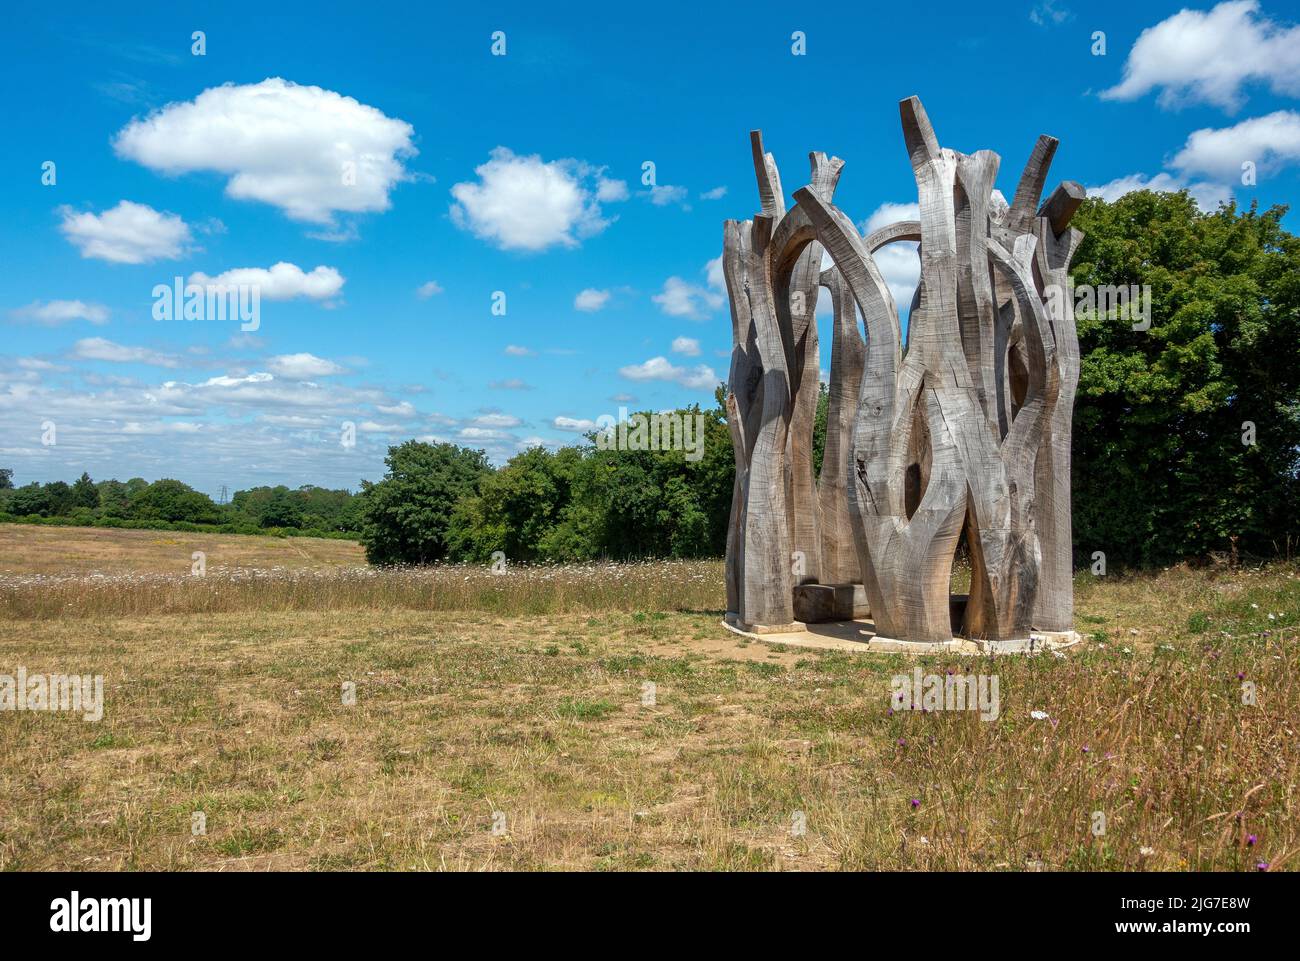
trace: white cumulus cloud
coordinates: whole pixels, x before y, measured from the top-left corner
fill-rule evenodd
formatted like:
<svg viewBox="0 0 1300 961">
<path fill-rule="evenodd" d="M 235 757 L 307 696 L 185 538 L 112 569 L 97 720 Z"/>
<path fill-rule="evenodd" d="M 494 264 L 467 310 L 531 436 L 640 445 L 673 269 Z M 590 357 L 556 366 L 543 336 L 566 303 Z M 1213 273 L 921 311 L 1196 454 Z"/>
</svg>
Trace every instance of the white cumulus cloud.
<svg viewBox="0 0 1300 961">
<path fill-rule="evenodd" d="M 413 126 L 347 96 L 315 86 L 299 85 L 277 77 L 246 85 L 227 84 L 206 90 L 192 101 L 169 104 L 145 118 L 134 120 L 119 132 L 113 143 L 118 155 L 168 175 L 211 170 L 228 176 L 226 191 L 232 198 L 259 201 L 277 207 L 293 220 L 332 225 L 335 214 L 383 211 L 390 207 L 389 194 L 398 182 L 411 179 L 402 162 L 417 153 L 412 141 Z"/>
<path fill-rule="evenodd" d="M 590 181 L 597 171 L 576 160 L 543 161 L 539 155 L 519 156 L 503 146 L 493 150 L 488 161 L 475 169 L 478 181 L 457 183 L 452 188 L 451 216 L 455 224 L 502 249 L 536 252 L 555 246 L 576 247 L 582 239 L 603 231 L 610 221 L 602 218 L 599 202 Z"/>
<path fill-rule="evenodd" d="M 1248 82 L 1266 83 L 1276 95 L 1300 95 L 1300 26 L 1287 27 L 1260 15 L 1257 0 L 1234 0 L 1218 4 L 1207 12 L 1185 9 L 1143 31 L 1128 54 L 1121 83 L 1101 93 L 1103 99 L 1134 100 L 1159 87 L 1158 103 L 1166 108 L 1199 102 L 1210 103 L 1231 112 L 1239 108 L 1244 99 L 1240 89 Z"/>
<path fill-rule="evenodd" d="M 690 389 L 711 389 L 717 385 L 718 378 L 713 369 L 703 364 L 690 369 L 674 365 L 662 356 L 657 356 L 637 365 L 631 365 L 620 368 L 619 372 L 624 378 L 635 381 L 658 381 L 673 382 Z"/>
<path fill-rule="evenodd" d="M 98 259 L 114 263 L 141 264 L 163 259 L 177 259 L 184 254 L 192 236 L 190 228 L 178 215 L 157 211 L 147 205 L 121 200 L 117 206 L 98 214 L 89 211 L 79 212 L 66 205 L 58 209 L 63 219 L 59 229 L 70 242 L 79 249 L 83 258 Z"/>
<path fill-rule="evenodd" d="M 315 377 L 345 373 L 345 368 L 333 362 L 305 352 L 274 356 L 267 363 L 268 368 L 276 375 L 293 380 L 306 380 Z"/>
<path fill-rule="evenodd" d="M 292 263 L 280 262 L 269 268 L 236 268 L 212 277 L 198 271 L 190 276 L 189 283 L 205 287 L 231 288 L 240 286 L 257 287 L 261 300 L 282 301 L 300 298 L 315 300 L 328 300 L 341 292 L 345 279 L 334 267 L 318 266 L 308 273 Z"/>
<path fill-rule="evenodd" d="M 652 300 L 660 307 L 661 311 L 670 316 L 701 320 L 726 303 L 725 288 L 722 283 L 721 257 L 707 263 L 705 270 L 708 280 L 708 287 L 691 283 L 678 276 L 670 276 L 665 282 L 661 293 L 652 296 Z"/>
<path fill-rule="evenodd" d="M 1300 162 L 1300 113 L 1293 111 L 1277 111 L 1268 115 L 1246 120 L 1227 128 L 1197 130 L 1190 135 L 1184 147 L 1172 160 L 1171 166 L 1189 173 L 1198 173 L 1228 181 L 1238 180 L 1242 176 L 1243 163 L 1254 163 L 1258 173 L 1272 173 L 1289 164 Z"/>
<path fill-rule="evenodd" d="M 700 353 L 700 345 L 697 339 L 682 336 L 674 339 L 671 348 L 673 352 L 689 356 L 698 356 Z"/>
<path fill-rule="evenodd" d="M 1184 178 L 1162 172 L 1150 177 L 1137 173 L 1114 179 L 1106 184 L 1086 187 L 1087 194 L 1111 202 L 1131 192 L 1142 190 L 1173 192 L 1186 189 L 1201 210 L 1209 212 L 1215 210 L 1220 202 L 1226 202 L 1232 200 L 1232 191 L 1225 185 L 1206 182 L 1188 183 Z"/>
<path fill-rule="evenodd" d="M 900 241 L 882 247 L 874 255 L 875 262 L 888 286 L 900 312 L 909 310 L 920 276 L 920 261 L 916 242 Z M 880 205 L 861 226 L 862 234 L 868 235 L 878 229 L 896 222 L 919 219 L 919 206 L 915 203 L 887 203 Z"/>
<path fill-rule="evenodd" d="M 599 176 L 597 180 L 596 199 L 600 202 L 619 202 L 628 199 L 629 193 L 627 183 L 623 180 L 607 179 Z"/>
<path fill-rule="evenodd" d="M 595 312 L 601 310 L 607 303 L 611 296 L 610 291 L 588 288 L 583 290 L 575 297 L 574 304 L 575 309 L 586 312 Z"/>
</svg>

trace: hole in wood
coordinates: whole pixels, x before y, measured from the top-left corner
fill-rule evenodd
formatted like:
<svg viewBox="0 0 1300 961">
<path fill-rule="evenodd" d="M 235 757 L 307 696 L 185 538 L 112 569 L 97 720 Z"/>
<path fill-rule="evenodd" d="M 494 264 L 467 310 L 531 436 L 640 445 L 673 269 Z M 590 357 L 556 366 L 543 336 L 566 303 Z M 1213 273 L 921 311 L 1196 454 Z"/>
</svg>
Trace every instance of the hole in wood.
<svg viewBox="0 0 1300 961">
<path fill-rule="evenodd" d="M 1020 344 L 1010 346 L 1008 353 L 1008 369 L 1012 406 L 1012 416 L 1017 415 L 1023 405 L 1028 387 L 1028 373 Z"/>
</svg>

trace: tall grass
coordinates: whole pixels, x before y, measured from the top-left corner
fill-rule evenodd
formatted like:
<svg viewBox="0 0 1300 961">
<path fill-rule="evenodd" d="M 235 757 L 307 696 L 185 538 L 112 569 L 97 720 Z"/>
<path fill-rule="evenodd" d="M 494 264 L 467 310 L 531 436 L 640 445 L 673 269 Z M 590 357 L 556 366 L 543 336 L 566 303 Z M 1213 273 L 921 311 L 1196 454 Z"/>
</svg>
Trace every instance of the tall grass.
<svg viewBox="0 0 1300 961">
<path fill-rule="evenodd" d="M 725 605 L 721 560 L 542 566 L 512 566 L 498 573 L 479 565 L 437 565 L 416 568 L 262 569 L 209 569 L 205 576 L 154 574 L 96 575 L 0 575 L 0 618 L 20 619 L 297 610 L 472 610 L 519 615 L 613 611 L 722 611 Z"/>
</svg>

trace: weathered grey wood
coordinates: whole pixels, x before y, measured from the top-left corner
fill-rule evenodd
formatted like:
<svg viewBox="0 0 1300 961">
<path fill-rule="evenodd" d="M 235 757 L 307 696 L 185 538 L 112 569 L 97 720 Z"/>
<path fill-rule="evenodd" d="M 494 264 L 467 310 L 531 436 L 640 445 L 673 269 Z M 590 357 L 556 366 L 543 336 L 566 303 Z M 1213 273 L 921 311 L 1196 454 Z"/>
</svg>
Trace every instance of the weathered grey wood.
<svg viewBox="0 0 1300 961">
<path fill-rule="evenodd" d="M 821 284 L 828 289 L 832 305 L 834 329 L 832 347 L 825 444 L 818 493 L 821 527 L 821 578 L 828 584 L 861 582 L 862 576 L 855 547 L 849 504 L 852 432 L 866 352 L 865 344 L 857 326 L 857 307 L 837 268 L 833 267 L 821 272 Z"/>
<path fill-rule="evenodd" d="M 906 641 L 941 642 L 952 635 L 949 595 L 953 552 L 964 531 L 972 558 L 972 588 L 961 608 L 965 635 L 996 640 L 1024 639 L 1031 629 L 1068 630 L 1072 619 L 1069 471 L 1070 422 L 1078 370 L 1078 346 L 1068 289 L 1068 266 L 1081 235 L 1067 225 L 1084 193 L 1069 181 L 1038 205 L 1057 142 L 1046 135 L 1036 143 L 1009 206 L 992 196 L 1000 159 L 989 150 L 967 155 L 942 147 L 918 98 L 899 103 L 904 139 L 918 189 L 920 220 L 887 226 L 864 238 L 832 201 L 843 162 L 813 153 L 811 182 L 787 209 L 775 163 L 756 132 L 751 137 L 762 212 L 751 221 L 726 223 L 723 268 L 732 302 L 734 347 L 728 410 L 738 463 L 728 544 L 728 607 L 741 622 L 765 627 L 790 620 L 792 585 L 861 582 L 879 633 Z M 815 302 L 818 284 L 828 287 L 834 315 L 826 446 L 821 479 L 814 488 L 809 454 L 818 372 Z M 921 274 L 903 350 L 897 306 L 872 256 L 881 246 L 900 240 L 920 241 Z M 800 610 L 822 610 L 827 590 L 800 587 Z M 793 577 L 785 570 L 792 545 L 803 565 Z M 823 245 L 835 267 L 819 272 Z"/>
<path fill-rule="evenodd" d="M 750 138 L 762 212 L 747 222 L 727 221 L 724 226 L 723 272 L 732 306 L 733 358 L 727 407 L 737 467 L 728 537 L 727 579 L 729 612 L 741 625 L 771 627 L 793 623 L 793 583 L 818 577 L 821 554 L 820 512 L 811 456 L 812 430 L 817 401 L 819 369 L 815 315 L 822 251 L 802 212 L 787 212 L 776 162 L 764 149 L 760 131 L 753 131 Z M 843 161 L 820 154 L 810 155 L 814 188 L 831 197 Z"/>
<path fill-rule="evenodd" d="M 1070 221 L 1076 211 L 1086 197 L 1086 192 L 1083 186 L 1073 181 L 1065 181 L 1058 186 L 1039 211 L 1038 217 L 1048 219 L 1054 237 L 1058 237 L 1067 230 Z M 1064 266 L 1068 268 L 1068 260 Z"/>
<path fill-rule="evenodd" d="M 844 583 L 840 584 L 809 584 L 799 585 L 794 588 L 794 609 L 797 620 L 806 623 L 846 621 L 869 616 L 869 610 L 863 586 L 859 584 Z"/>
<path fill-rule="evenodd" d="M 1071 480 L 1071 422 L 1080 364 L 1078 343 L 1068 271 L 1071 260 L 1083 238 L 1082 232 L 1068 226 L 1069 219 L 1082 201 L 1084 192 L 1078 183 L 1066 181 L 1051 195 L 1038 222 L 1038 271 L 1046 298 L 1049 319 L 1055 338 L 1059 385 L 1058 400 L 1047 422 L 1036 467 L 1037 512 L 1043 559 L 1033 618 L 1036 629 L 1065 632 L 1073 627 Z"/>
<path fill-rule="evenodd" d="M 822 581 L 822 522 L 814 472 L 812 440 L 819 394 L 820 368 L 817 326 L 814 319 L 820 284 L 821 245 L 812 242 L 804 249 L 790 275 L 788 290 L 782 285 L 777 294 L 777 302 L 789 311 L 793 409 L 789 435 L 787 512 L 792 533 L 792 576 L 796 584 Z"/>
<path fill-rule="evenodd" d="M 1035 214 L 1059 140 L 1043 134 L 1038 139 L 1025 165 L 1006 219 L 1007 228 L 1020 235 L 1032 231 Z"/>
</svg>

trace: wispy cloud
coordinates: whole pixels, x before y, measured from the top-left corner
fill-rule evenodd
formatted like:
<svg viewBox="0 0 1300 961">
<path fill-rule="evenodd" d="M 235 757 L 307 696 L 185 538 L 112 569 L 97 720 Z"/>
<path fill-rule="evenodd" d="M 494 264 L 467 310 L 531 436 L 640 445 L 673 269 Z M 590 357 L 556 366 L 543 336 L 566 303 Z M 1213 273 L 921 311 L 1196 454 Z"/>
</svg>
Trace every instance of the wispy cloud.
<svg viewBox="0 0 1300 961">
<path fill-rule="evenodd" d="M 103 305 L 95 303 L 87 303 L 80 300 L 55 300 L 46 302 L 36 301 L 24 307 L 11 311 L 10 316 L 15 320 L 27 321 L 46 326 L 56 326 L 75 320 L 84 320 L 95 325 L 103 325 L 109 321 L 109 309 Z"/>
</svg>

